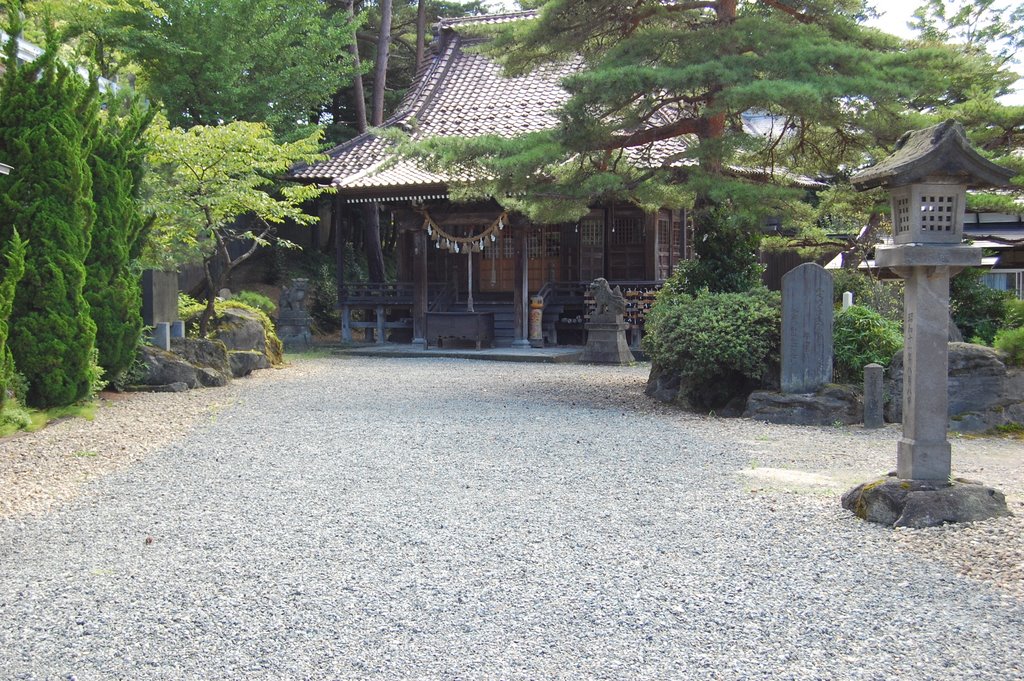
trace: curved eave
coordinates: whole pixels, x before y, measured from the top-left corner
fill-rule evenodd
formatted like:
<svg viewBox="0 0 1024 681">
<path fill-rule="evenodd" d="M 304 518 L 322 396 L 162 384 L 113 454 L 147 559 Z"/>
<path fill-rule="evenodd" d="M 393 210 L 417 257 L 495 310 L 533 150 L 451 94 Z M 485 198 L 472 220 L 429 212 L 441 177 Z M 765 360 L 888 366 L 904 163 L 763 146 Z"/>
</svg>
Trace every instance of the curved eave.
<svg viewBox="0 0 1024 681">
<path fill-rule="evenodd" d="M 971 146 L 961 124 L 951 120 L 934 126 L 906 133 L 900 140 L 894 153 L 877 164 L 854 175 L 850 181 L 855 189 L 862 191 L 878 187 L 897 187 L 923 181 L 930 177 L 942 175 L 960 178 L 968 188 L 1000 187 L 1008 185 L 1015 173 L 986 159 Z"/>
</svg>

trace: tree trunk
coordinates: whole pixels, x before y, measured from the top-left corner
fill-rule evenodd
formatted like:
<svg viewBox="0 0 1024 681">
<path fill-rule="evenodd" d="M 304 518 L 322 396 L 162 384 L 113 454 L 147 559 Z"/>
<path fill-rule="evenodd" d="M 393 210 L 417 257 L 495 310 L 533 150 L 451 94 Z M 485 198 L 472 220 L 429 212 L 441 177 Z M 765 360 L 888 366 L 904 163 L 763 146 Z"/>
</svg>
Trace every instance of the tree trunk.
<svg viewBox="0 0 1024 681">
<path fill-rule="evenodd" d="M 209 324 L 215 313 L 215 303 L 218 292 L 223 288 L 226 281 L 228 267 L 221 261 L 221 256 L 217 254 L 210 258 L 205 259 L 203 263 L 205 278 L 206 306 L 200 318 L 199 325 L 199 336 L 204 339 L 209 330 Z"/>
<path fill-rule="evenodd" d="M 353 96 L 356 118 L 355 122 L 357 131 L 364 134 L 367 129 L 367 117 L 365 95 L 362 77 L 361 64 L 356 37 L 354 33 L 349 50 L 352 56 L 355 73 L 353 80 Z M 354 19 L 355 14 L 354 5 L 354 0 L 348 3 L 347 9 L 350 20 Z"/>
<path fill-rule="evenodd" d="M 392 17 L 392 0 L 380 0 L 379 4 L 381 15 L 381 22 L 377 45 L 376 61 L 374 67 L 374 87 L 372 97 L 372 105 L 371 124 L 378 127 L 383 123 L 384 113 L 384 100 L 386 85 L 386 80 L 390 50 Z"/>
<path fill-rule="evenodd" d="M 367 262 L 368 276 L 371 282 L 382 284 L 385 280 L 385 271 L 380 232 L 380 221 L 378 203 L 365 204 L 362 209 L 364 246 Z"/>
<path fill-rule="evenodd" d="M 426 0 L 418 0 L 416 30 L 417 28 L 416 41 L 416 56 L 414 74 L 418 73 L 424 61 L 425 53 L 426 27 Z"/>
</svg>

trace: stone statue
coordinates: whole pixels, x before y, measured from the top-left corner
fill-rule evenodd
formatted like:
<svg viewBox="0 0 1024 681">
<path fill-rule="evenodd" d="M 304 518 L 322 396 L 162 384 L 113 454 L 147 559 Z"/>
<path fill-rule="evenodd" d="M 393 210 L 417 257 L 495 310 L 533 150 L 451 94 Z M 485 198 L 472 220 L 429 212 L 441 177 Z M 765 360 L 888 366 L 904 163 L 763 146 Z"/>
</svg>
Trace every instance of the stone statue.
<svg viewBox="0 0 1024 681">
<path fill-rule="evenodd" d="M 626 307 L 626 302 L 619 286 L 612 290 L 606 279 L 598 278 L 591 283 L 589 288 L 594 298 L 595 308 L 586 325 L 587 341 L 580 361 L 586 363 L 627 365 L 633 362 L 634 358 L 626 342 L 625 331 L 628 325 L 623 320 Z"/>
<path fill-rule="evenodd" d="M 308 279 L 295 279 L 282 289 L 278 307 L 277 334 L 286 347 L 290 349 L 305 347 L 311 345 L 310 316 L 306 308 L 306 301 L 308 285 Z"/>
<path fill-rule="evenodd" d="M 593 294 L 595 302 L 595 316 L 604 318 L 608 316 L 619 317 L 625 314 L 626 302 L 619 286 L 612 290 L 606 279 L 598 277 L 590 285 L 590 289 Z"/>
<path fill-rule="evenodd" d="M 308 279 L 294 279 L 289 286 L 283 288 L 280 298 L 279 305 L 279 310 L 287 310 L 292 311 L 305 310 L 305 300 L 308 283 Z"/>
</svg>

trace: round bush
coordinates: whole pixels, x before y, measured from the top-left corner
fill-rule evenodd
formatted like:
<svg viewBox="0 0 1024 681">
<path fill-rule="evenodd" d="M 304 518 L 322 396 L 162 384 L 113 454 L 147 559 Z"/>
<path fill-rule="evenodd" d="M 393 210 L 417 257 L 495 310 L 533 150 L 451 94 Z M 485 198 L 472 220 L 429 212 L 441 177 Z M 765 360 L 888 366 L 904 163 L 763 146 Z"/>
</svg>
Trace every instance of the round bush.
<svg viewBox="0 0 1024 681">
<path fill-rule="evenodd" d="M 855 305 L 836 313 L 833 326 L 834 375 L 835 382 L 858 383 L 863 379 L 863 369 L 867 364 L 876 363 L 887 367 L 894 354 L 903 346 L 903 335 L 899 324 L 866 307 Z"/>
<path fill-rule="evenodd" d="M 1002 329 L 995 335 L 994 347 L 999 350 L 1007 354 L 1007 359 L 1005 363 L 1016 366 L 1024 366 L 1024 326 L 1012 329 Z"/>
<path fill-rule="evenodd" d="M 781 300 L 779 294 L 765 289 L 756 289 L 746 293 L 711 293 L 704 291 L 693 296 L 672 292 L 660 298 L 648 315 L 643 348 L 654 364 L 662 370 L 679 374 L 683 380 L 685 395 L 695 407 L 715 409 L 723 406 L 736 397 L 761 385 L 778 362 L 781 324 Z"/>
<path fill-rule="evenodd" d="M 242 290 L 233 295 L 231 299 L 242 303 L 250 307 L 255 308 L 261 311 L 269 317 L 271 317 L 276 314 L 277 306 L 271 298 L 256 291 Z"/>
</svg>

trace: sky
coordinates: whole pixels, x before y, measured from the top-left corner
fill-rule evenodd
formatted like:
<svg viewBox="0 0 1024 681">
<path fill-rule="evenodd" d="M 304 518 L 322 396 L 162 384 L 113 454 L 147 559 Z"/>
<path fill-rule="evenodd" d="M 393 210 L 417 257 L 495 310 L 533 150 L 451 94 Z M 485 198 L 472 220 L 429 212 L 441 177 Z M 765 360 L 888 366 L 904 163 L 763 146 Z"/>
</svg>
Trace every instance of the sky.
<svg viewBox="0 0 1024 681">
<path fill-rule="evenodd" d="M 906 38 L 914 37 L 912 33 L 907 27 L 907 23 L 918 6 L 924 4 L 922 0 L 884 0 L 876 3 L 876 8 L 882 16 L 867 23 L 888 32 Z"/>
</svg>

